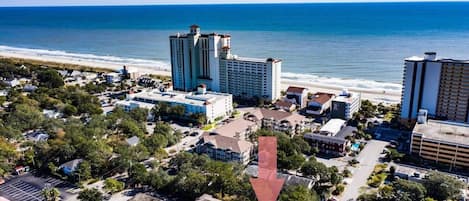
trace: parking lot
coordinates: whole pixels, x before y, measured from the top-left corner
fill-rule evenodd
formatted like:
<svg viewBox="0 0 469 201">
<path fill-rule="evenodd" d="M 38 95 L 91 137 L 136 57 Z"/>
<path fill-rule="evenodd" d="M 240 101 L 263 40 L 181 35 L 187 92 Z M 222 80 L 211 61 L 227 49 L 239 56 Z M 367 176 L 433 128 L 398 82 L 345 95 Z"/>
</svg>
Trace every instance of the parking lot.
<svg viewBox="0 0 469 201">
<path fill-rule="evenodd" d="M 24 175 L 15 177 L 7 181 L 4 184 L 0 185 L 0 196 L 4 197 L 12 201 L 40 201 L 44 200 L 41 193 L 42 189 L 46 186 L 54 187 L 59 189 L 61 193 L 61 197 L 64 198 L 71 195 L 65 192 L 66 188 L 72 187 L 67 183 L 61 180 L 50 177 L 37 177 L 29 173 Z"/>
</svg>

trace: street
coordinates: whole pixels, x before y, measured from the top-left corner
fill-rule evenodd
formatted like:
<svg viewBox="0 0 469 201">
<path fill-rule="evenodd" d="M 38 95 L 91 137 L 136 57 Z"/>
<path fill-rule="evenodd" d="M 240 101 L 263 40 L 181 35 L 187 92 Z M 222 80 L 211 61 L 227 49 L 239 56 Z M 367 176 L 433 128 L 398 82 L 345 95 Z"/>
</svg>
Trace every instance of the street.
<svg viewBox="0 0 469 201">
<path fill-rule="evenodd" d="M 342 197 L 340 200 L 348 201 L 349 200 L 355 200 L 360 194 L 360 188 L 367 185 L 367 179 L 372 172 L 376 164 L 378 164 L 382 151 L 389 142 L 380 141 L 376 140 L 371 140 L 360 153 L 357 159 L 360 163 L 358 164 L 356 168 L 352 168 L 353 175 L 346 187 L 345 191 L 342 195 Z"/>
</svg>

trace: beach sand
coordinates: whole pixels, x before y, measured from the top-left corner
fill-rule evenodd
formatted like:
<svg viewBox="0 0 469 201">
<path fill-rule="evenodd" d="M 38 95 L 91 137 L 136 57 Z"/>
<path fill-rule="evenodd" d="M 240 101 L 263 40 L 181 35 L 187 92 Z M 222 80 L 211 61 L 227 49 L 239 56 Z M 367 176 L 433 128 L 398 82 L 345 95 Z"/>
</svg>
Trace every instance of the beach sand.
<svg viewBox="0 0 469 201">
<path fill-rule="evenodd" d="M 147 67 L 149 66 L 131 64 L 106 62 L 83 60 L 78 58 L 68 57 L 57 57 L 46 55 L 34 55 L 12 52 L 0 52 L 0 57 L 20 59 L 31 60 L 43 62 L 49 62 L 65 64 L 69 64 L 94 68 L 108 69 L 114 71 L 118 71 L 125 65 L 131 69 L 139 72 L 142 74 L 151 74 L 167 76 L 171 76 L 170 69 L 162 67 Z M 392 104 L 399 103 L 401 98 L 401 93 L 393 93 L 380 90 L 372 90 L 347 89 L 351 92 L 361 93 L 362 99 L 366 99 L 376 103 Z M 313 93 L 322 92 L 338 94 L 344 89 L 334 86 L 323 85 L 319 83 L 304 82 L 282 79 L 282 90 L 284 90 L 290 86 L 294 86 L 308 88 Z"/>
</svg>

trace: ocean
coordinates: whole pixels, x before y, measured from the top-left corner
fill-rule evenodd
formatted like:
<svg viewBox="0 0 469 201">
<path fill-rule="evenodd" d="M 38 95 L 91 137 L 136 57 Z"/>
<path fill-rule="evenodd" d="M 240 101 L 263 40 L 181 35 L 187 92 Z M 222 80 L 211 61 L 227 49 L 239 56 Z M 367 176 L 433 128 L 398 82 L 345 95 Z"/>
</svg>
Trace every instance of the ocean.
<svg viewBox="0 0 469 201">
<path fill-rule="evenodd" d="M 265 58 L 270 57 L 283 59 L 282 78 L 291 80 L 350 88 L 387 90 L 400 93 L 404 58 L 422 54 L 427 51 L 437 51 L 438 57 L 462 59 L 469 59 L 469 2 L 427 2 L 425 3 L 338 3 L 292 4 L 203 5 L 120 6 L 72 7 L 38 7 L 0 8 L 0 51 L 22 52 L 61 57 L 76 57 L 83 60 L 112 62 L 145 65 L 149 68 L 169 68 L 169 35 L 188 32 L 190 24 L 198 24 L 203 32 L 229 33 L 232 37 L 232 52 L 240 56 Z"/>
</svg>

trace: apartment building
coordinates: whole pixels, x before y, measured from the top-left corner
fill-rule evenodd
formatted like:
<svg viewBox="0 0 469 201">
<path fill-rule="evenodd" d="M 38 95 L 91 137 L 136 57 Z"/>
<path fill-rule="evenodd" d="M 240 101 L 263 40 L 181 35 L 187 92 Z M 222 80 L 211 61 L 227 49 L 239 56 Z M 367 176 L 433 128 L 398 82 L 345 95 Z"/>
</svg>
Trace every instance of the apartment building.
<svg viewBox="0 0 469 201">
<path fill-rule="evenodd" d="M 264 128 L 270 129 L 275 131 L 284 132 L 292 136 L 303 132 L 305 127 L 305 122 L 306 118 L 303 116 L 296 113 L 292 113 L 283 111 L 266 109 L 264 107 L 259 109 L 253 109 L 249 111 L 244 114 L 244 118 L 250 121 L 260 122 L 261 127 Z"/>
<path fill-rule="evenodd" d="M 353 118 L 353 114 L 359 111 L 361 106 L 361 96 L 360 94 L 348 92 L 347 90 L 343 90 L 341 94 L 336 97 L 332 100 L 331 113 L 331 117 L 334 118 L 339 118 L 343 119 L 348 120 Z"/>
<path fill-rule="evenodd" d="M 216 118 L 230 116 L 233 110 L 232 95 L 230 94 L 206 91 L 205 85 L 200 85 L 197 92 L 167 91 L 163 92 L 157 89 L 127 95 L 127 100 L 118 103 L 118 105 L 122 105 L 126 110 L 128 104 L 128 108 L 135 107 L 143 107 L 147 108 L 157 103 L 166 102 L 171 106 L 180 105 L 184 106 L 186 115 L 201 113 L 205 115 L 208 122 L 214 122 Z M 145 103 L 147 104 L 140 104 Z"/>
<path fill-rule="evenodd" d="M 211 158 L 215 160 L 226 161 L 238 162 L 244 164 L 248 164 L 253 150 L 254 145 L 248 141 L 242 140 L 236 138 L 224 136 L 216 133 L 204 133 L 197 145 L 196 149 L 197 153 L 203 154 L 207 154 Z"/>
<path fill-rule="evenodd" d="M 408 122 L 413 122 L 417 119 L 417 114 L 420 109 L 424 109 L 428 111 L 428 117 L 460 122 L 469 122 L 469 60 L 437 59 L 435 52 L 427 52 L 424 57 L 412 57 L 405 59 L 402 96 L 401 105 L 401 119 Z"/>
<path fill-rule="evenodd" d="M 226 34 L 202 34 L 198 25 L 192 25 L 188 34 L 177 34 L 169 37 L 170 41 L 172 79 L 174 90 L 191 91 L 201 84 L 205 84 L 209 90 L 214 91 L 233 94 L 235 96 L 251 98 L 256 97 L 272 101 L 280 97 L 280 82 L 281 60 L 271 58 L 261 59 L 242 57 L 231 54 L 230 50 L 231 46 L 231 36 Z"/>
<path fill-rule="evenodd" d="M 413 130 L 411 138 L 410 153 L 419 156 L 424 159 L 438 163 L 446 164 L 453 168 L 469 168 L 469 124 L 459 123 L 444 121 L 429 120 L 425 122 L 420 122 L 416 124 Z"/>
</svg>

